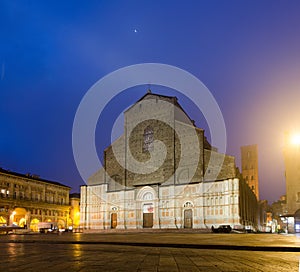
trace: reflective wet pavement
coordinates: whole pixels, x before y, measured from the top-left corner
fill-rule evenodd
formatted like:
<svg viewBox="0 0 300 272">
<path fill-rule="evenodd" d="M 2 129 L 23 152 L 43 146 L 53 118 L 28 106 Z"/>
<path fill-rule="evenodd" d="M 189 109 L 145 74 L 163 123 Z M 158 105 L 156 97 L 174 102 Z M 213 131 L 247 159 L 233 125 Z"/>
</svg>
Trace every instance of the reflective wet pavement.
<svg viewBox="0 0 300 272">
<path fill-rule="evenodd" d="M 216 234 L 174 233 L 154 233 L 105 233 L 99 234 L 25 235 L 0 235 L 0 244 L 1 271 L 126 271 L 258 271 L 299 271 L 299 264 L 300 252 L 285 252 L 281 251 L 271 252 L 268 247 L 263 251 L 241 250 L 207 249 L 189 248 L 184 245 L 243 245 L 253 249 L 257 246 L 281 246 L 297 249 L 300 239 L 293 235 L 287 236 L 283 235 L 233 234 Z M 165 246 L 152 246 L 157 242 Z M 112 242 L 116 244 L 102 244 L 102 242 L 108 243 Z M 168 242 L 173 247 L 167 247 Z"/>
</svg>

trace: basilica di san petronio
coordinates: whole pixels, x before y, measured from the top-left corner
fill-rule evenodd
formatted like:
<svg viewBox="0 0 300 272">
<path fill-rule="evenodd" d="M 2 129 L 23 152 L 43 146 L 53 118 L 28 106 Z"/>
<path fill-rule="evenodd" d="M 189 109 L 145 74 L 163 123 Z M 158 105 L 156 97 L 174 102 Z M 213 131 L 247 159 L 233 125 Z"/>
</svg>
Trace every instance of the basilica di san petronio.
<svg viewBox="0 0 300 272">
<path fill-rule="evenodd" d="M 266 201 L 259 198 L 259 180 L 258 161 L 259 153 L 257 145 L 241 146 L 241 172 L 236 164 L 235 157 L 219 152 L 206 137 L 204 129 L 197 127 L 192 119 L 181 106 L 177 97 L 159 94 L 149 91 L 124 112 L 124 133 L 104 150 L 103 166 L 89 178 L 87 184 L 80 187 L 80 193 L 70 193 L 71 188 L 55 181 L 46 180 L 35 174 L 23 174 L 0 168 L 0 233 L 15 231 L 23 233 L 52 231 L 93 232 L 108 230 L 133 230 L 152 229 L 177 230 L 184 229 L 210 231 L 225 226 L 230 230 L 246 232 L 295 233 L 300 232 L 300 177 L 299 173 L 300 139 L 286 133 L 283 156 L 285 165 L 286 194 L 281 196 L 279 200 L 270 205 Z"/>
<path fill-rule="evenodd" d="M 124 112 L 124 134 L 104 150 L 104 167 L 89 178 L 88 185 L 81 186 L 81 227 L 88 230 L 107 229 L 140 229 L 144 228 L 163 229 L 209 229 L 223 225 L 229 225 L 234 229 L 257 229 L 260 223 L 258 199 L 253 188 L 249 187 L 236 166 L 234 157 L 219 153 L 217 149 L 211 145 L 204 134 L 204 130 L 195 126 L 194 122 L 185 112 L 177 98 L 153 93 L 149 91 L 141 99 Z"/>
</svg>

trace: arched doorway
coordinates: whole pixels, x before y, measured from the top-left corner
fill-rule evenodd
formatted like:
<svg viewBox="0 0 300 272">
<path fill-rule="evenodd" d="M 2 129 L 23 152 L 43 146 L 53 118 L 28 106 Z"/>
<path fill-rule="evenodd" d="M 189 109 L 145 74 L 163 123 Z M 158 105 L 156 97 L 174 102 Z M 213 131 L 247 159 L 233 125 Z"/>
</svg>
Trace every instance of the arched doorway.
<svg viewBox="0 0 300 272">
<path fill-rule="evenodd" d="M 117 227 L 117 213 L 111 213 L 111 228 L 114 229 Z"/>
<path fill-rule="evenodd" d="M 193 228 L 193 213 L 192 209 L 193 205 L 192 203 L 188 201 L 188 202 L 185 203 L 183 207 L 184 207 L 184 228 Z"/>
<path fill-rule="evenodd" d="M 300 233 L 300 209 L 296 211 L 294 215 L 294 225 L 295 231 L 296 233 Z"/>
<path fill-rule="evenodd" d="M 193 226 L 193 222 L 192 209 L 187 209 L 185 210 L 184 211 L 184 228 L 192 228 Z"/>
<path fill-rule="evenodd" d="M 61 219 L 59 221 L 58 219 L 58 223 L 57 226 L 58 224 L 58 229 L 64 229 L 65 227 L 65 221 Z"/>
<path fill-rule="evenodd" d="M 27 213 L 25 208 L 15 208 L 13 212 L 12 211 L 11 220 L 12 224 L 18 225 L 18 226 L 22 227 L 26 226 L 27 222 L 26 221 L 26 213 Z"/>
<path fill-rule="evenodd" d="M 148 203 L 143 205 L 143 228 L 152 228 L 153 226 L 153 203 Z"/>
<path fill-rule="evenodd" d="M 138 193 L 137 195 L 137 199 L 140 200 L 140 209 L 141 213 L 138 217 L 142 222 L 141 227 L 146 228 L 151 228 L 154 226 L 154 222 L 156 224 L 154 220 L 154 215 L 155 211 L 154 211 L 156 200 L 155 194 L 156 196 L 156 194 L 153 188 L 149 186 L 144 186 L 146 187 L 141 188 Z"/>
</svg>

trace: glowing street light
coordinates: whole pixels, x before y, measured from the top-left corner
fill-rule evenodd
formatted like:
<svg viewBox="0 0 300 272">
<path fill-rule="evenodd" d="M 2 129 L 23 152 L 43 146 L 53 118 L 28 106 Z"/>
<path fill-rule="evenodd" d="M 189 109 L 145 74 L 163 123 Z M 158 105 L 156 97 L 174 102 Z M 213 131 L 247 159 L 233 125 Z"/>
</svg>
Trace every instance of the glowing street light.
<svg viewBox="0 0 300 272">
<path fill-rule="evenodd" d="M 290 141 L 291 139 L 291 144 L 294 145 L 295 145 L 299 146 L 300 144 L 300 134 L 295 134 L 291 136 Z"/>
</svg>

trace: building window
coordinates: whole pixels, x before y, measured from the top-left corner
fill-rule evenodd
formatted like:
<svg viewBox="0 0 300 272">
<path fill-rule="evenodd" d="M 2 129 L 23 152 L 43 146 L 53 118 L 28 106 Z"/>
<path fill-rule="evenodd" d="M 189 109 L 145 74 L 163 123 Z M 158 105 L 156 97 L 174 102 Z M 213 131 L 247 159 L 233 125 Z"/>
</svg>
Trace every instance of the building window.
<svg viewBox="0 0 300 272">
<path fill-rule="evenodd" d="M 144 135 L 143 152 L 152 151 L 153 149 L 153 137 L 154 139 L 153 135 L 153 133 L 154 135 L 153 130 L 151 126 L 148 126 L 144 131 Z"/>
</svg>

